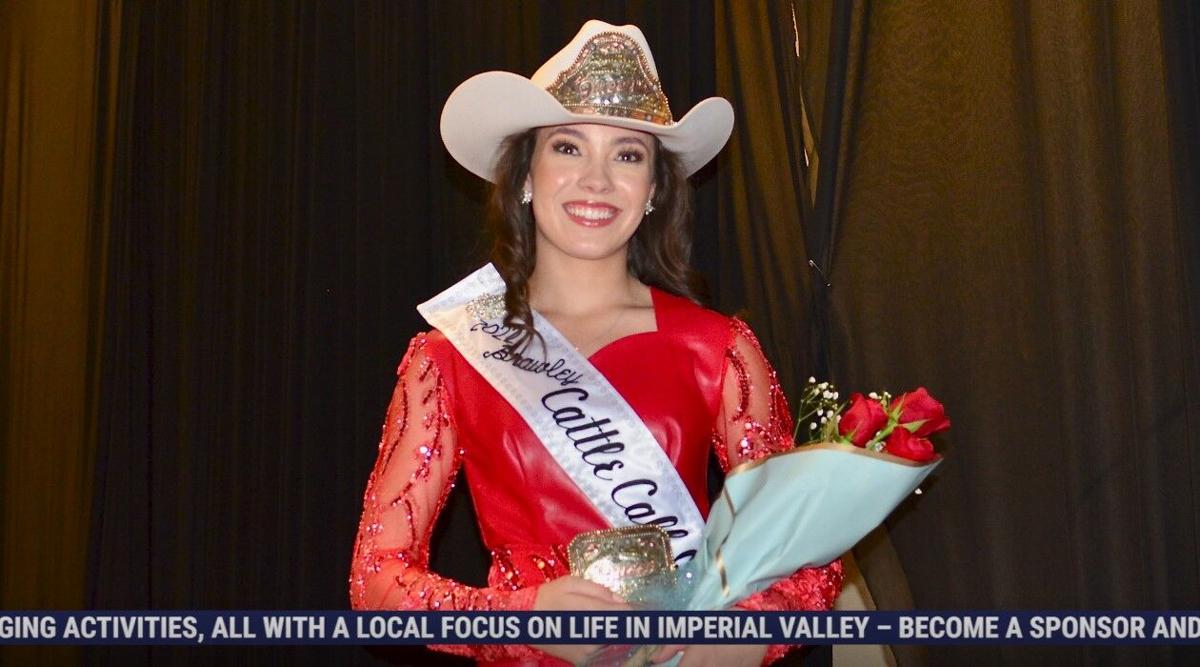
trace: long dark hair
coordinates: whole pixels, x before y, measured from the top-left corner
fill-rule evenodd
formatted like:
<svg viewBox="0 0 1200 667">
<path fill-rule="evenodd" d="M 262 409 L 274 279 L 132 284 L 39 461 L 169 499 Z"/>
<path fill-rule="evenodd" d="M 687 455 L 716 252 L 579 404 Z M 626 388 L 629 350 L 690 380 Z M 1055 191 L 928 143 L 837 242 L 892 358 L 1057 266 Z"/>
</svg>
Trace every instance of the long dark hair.
<svg viewBox="0 0 1200 667">
<path fill-rule="evenodd" d="M 537 128 L 508 136 L 502 143 L 494 169 L 494 182 L 488 208 L 488 222 L 494 241 L 490 259 L 507 284 L 505 303 L 507 312 L 504 323 L 514 334 L 512 347 L 522 351 L 538 335 L 532 324 L 528 282 L 536 264 L 535 224 L 531 206 L 519 202 L 530 169 L 537 136 Z M 645 284 L 699 302 L 700 278 L 689 266 L 690 252 L 691 194 L 687 176 L 677 155 L 665 149 L 655 136 L 653 213 L 644 218 L 629 243 L 628 266 L 632 275 Z"/>
</svg>

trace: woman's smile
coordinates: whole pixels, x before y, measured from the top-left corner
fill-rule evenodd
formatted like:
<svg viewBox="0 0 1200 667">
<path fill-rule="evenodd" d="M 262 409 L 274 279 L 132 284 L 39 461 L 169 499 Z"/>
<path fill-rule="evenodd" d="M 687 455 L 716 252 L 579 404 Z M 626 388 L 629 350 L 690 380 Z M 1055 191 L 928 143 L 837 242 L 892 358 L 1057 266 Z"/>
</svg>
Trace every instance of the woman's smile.
<svg viewBox="0 0 1200 667">
<path fill-rule="evenodd" d="M 563 208 L 569 218 L 577 224 L 587 227 L 604 227 L 616 220 L 622 209 L 608 204 L 585 201 L 570 201 L 563 204 Z"/>
</svg>

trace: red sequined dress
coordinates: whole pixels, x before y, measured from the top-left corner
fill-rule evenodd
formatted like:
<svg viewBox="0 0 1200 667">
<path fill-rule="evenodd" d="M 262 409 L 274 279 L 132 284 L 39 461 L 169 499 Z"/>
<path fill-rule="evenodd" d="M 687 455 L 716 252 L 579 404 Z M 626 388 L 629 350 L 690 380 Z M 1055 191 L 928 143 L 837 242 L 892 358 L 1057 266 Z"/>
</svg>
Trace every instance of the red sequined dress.
<svg viewBox="0 0 1200 667">
<path fill-rule="evenodd" d="M 349 582 L 354 609 L 526 610 L 532 608 L 538 585 L 569 573 L 565 545 L 580 532 L 610 527 L 536 438 L 516 411 L 478 374 L 439 331 L 416 335 L 398 369 L 398 382 L 386 416 L 377 461 L 368 481 Z M 792 422 L 782 390 L 754 335 L 743 322 L 702 308 L 685 299 L 652 288 L 657 330 L 620 338 L 594 353 L 589 359 L 636 411 L 672 460 L 704 517 L 708 513 L 706 478 L 710 446 L 724 469 L 790 447 Z M 483 540 L 493 555 L 487 588 L 475 588 L 428 571 L 430 534 L 460 467 L 464 465 Z M 757 610 L 820 610 L 830 608 L 843 582 L 840 561 L 824 567 L 804 569 L 737 605 Z M 432 647 L 498 664 L 567 664 L 527 646 L 459 646 Z M 766 660 L 780 658 L 788 647 L 772 646 Z"/>
</svg>

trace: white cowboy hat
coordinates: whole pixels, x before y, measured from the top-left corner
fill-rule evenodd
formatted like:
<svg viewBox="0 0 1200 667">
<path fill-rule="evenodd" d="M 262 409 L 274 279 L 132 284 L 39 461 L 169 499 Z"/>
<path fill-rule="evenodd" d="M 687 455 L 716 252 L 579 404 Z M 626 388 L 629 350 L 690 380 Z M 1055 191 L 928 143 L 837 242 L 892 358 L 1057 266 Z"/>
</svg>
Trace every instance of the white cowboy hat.
<svg viewBox="0 0 1200 667">
<path fill-rule="evenodd" d="M 528 79 L 510 72 L 492 71 L 475 75 L 458 86 L 448 98 L 441 115 L 441 135 L 448 151 L 466 170 L 493 182 L 493 164 L 503 138 L 532 128 L 577 123 L 596 123 L 638 130 L 656 135 L 665 148 L 679 155 L 688 176 L 711 160 L 725 144 L 732 130 L 734 115 L 729 101 L 716 96 L 701 101 L 677 122 L 673 120 L 667 98 L 662 92 L 652 54 L 640 29 L 633 25 L 617 26 L 590 19 L 576 36 Z"/>
</svg>

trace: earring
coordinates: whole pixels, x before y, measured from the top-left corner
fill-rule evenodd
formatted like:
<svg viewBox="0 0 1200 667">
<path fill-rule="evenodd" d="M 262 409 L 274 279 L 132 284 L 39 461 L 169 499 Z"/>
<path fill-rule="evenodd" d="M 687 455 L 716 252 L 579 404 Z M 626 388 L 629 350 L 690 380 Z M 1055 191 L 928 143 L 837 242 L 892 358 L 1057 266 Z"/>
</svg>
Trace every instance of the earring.
<svg viewBox="0 0 1200 667">
<path fill-rule="evenodd" d="M 655 209 L 654 205 L 652 204 L 650 200 L 647 200 L 644 207 L 644 215 L 648 215 L 652 213 Z"/>
<path fill-rule="evenodd" d="M 527 205 L 531 203 L 533 198 L 533 193 L 528 190 L 524 190 L 520 198 L 520 204 Z"/>
</svg>

